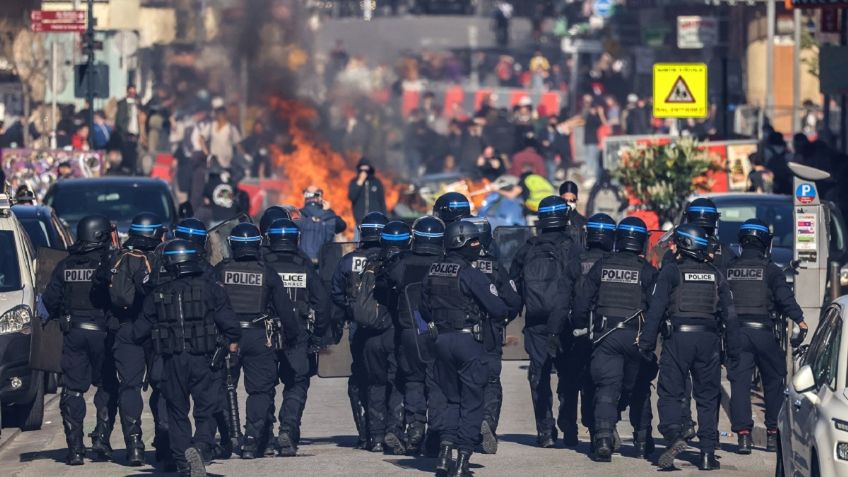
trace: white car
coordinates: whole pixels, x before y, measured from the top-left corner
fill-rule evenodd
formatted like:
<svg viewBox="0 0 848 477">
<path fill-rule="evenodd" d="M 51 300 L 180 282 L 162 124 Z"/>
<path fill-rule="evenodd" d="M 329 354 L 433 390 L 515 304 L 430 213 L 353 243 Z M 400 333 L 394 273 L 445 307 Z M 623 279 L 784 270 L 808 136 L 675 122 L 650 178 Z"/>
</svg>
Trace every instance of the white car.
<svg viewBox="0 0 848 477">
<path fill-rule="evenodd" d="M 848 475 L 848 381 L 848 326 L 843 325 L 848 319 L 848 294 L 831 303 L 825 311 L 806 352 L 798 362 L 799 368 L 785 391 L 785 399 L 778 417 L 779 441 L 776 476 L 843 477 Z"/>
<path fill-rule="evenodd" d="M 43 417 L 43 405 L 46 382 L 44 372 L 30 369 L 30 358 L 29 354 L 36 299 L 34 252 L 26 232 L 11 210 L 8 196 L 0 194 L 0 403 L 3 409 L 3 415 L 12 421 L 11 425 L 27 430 L 40 429 Z"/>
</svg>

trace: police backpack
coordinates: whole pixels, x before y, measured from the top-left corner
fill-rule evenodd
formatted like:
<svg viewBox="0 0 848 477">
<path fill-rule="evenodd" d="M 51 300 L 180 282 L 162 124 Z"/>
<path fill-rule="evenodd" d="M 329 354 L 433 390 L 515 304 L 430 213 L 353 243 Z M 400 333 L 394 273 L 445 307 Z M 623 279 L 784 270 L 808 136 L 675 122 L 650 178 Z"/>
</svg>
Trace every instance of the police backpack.
<svg viewBox="0 0 848 477">
<path fill-rule="evenodd" d="M 118 256 L 111 268 L 111 273 L 109 287 L 109 294 L 111 302 L 114 306 L 125 308 L 129 308 L 135 303 L 136 293 L 136 286 L 133 267 L 129 266 L 133 259 L 142 261 L 145 269 L 145 281 L 151 272 L 151 266 L 145 253 L 137 250 L 130 250 Z"/>
<path fill-rule="evenodd" d="M 359 326 L 367 329 L 378 330 L 384 330 L 391 326 L 391 316 L 387 308 L 378 302 L 375 296 L 376 282 L 376 266 L 375 262 L 369 262 L 361 273 L 354 277 L 354 282 L 350 290 L 350 311 L 353 321 Z"/>
<path fill-rule="evenodd" d="M 560 297 L 563 291 L 560 286 L 566 271 L 570 246 L 570 242 L 561 243 L 539 242 L 531 245 L 522 269 L 522 294 L 525 304 L 525 317 L 530 318 L 547 318 L 561 303 Z"/>
</svg>

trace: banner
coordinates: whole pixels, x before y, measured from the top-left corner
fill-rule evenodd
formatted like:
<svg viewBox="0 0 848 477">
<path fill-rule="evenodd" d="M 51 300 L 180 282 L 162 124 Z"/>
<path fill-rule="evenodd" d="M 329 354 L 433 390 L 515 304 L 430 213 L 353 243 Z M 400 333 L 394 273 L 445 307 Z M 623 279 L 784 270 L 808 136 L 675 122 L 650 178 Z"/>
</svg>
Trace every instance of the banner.
<svg viewBox="0 0 848 477">
<path fill-rule="evenodd" d="M 85 177 L 97 177 L 103 175 L 106 169 L 105 155 L 104 151 L 83 151 L 39 149 L 10 148 L 0 150 L 0 160 L 2 160 L 2 169 L 13 192 L 21 185 L 27 185 L 37 198 L 41 199 L 52 184 L 57 181 L 59 165 L 66 162 L 71 166 L 71 174 L 74 178 Z"/>
</svg>

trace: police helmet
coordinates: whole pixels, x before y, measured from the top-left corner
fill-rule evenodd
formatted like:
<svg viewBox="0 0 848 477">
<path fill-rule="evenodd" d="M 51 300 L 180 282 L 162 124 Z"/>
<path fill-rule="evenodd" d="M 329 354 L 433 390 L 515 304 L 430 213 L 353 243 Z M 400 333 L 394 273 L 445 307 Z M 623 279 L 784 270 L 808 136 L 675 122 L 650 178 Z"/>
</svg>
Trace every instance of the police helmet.
<svg viewBox="0 0 848 477">
<path fill-rule="evenodd" d="M 616 239 L 616 246 L 619 251 L 630 251 L 639 254 L 644 253 L 647 240 L 649 235 L 647 227 L 643 220 L 637 217 L 626 217 L 620 221 L 617 227 L 615 235 Z"/>
<path fill-rule="evenodd" d="M 273 220 L 266 232 L 269 240 L 270 249 L 273 251 L 286 251 L 288 252 L 297 251 L 300 237 L 300 230 L 298 226 L 294 221 L 284 218 Z"/>
<path fill-rule="evenodd" d="M 597 213 L 588 218 L 586 226 L 586 241 L 590 248 L 599 248 L 605 251 L 612 251 L 615 238 L 616 223 L 609 215 L 602 213 Z"/>
<path fill-rule="evenodd" d="M 162 252 L 165 269 L 174 276 L 178 277 L 202 273 L 201 260 L 202 251 L 196 242 L 183 239 L 175 239 L 166 243 Z"/>
<path fill-rule="evenodd" d="M 99 247 L 105 244 L 110 240 L 112 228 L 110 221 L 104 216 L 100 215 L 90 215 L 84 217 L 78 222 L 76 235 L 78 243 L 83 250 L 91 250 Z"/>
<path fill-rule="evenodd" d="M 164 229 L 161 221 L 157 215 L 149 212 L 142 212 L 133 217 L 128 233 L 130 237 L 150 239 L 159 242 L 164 234 Z"/>
<path fill-rule="evenodd" d="M 440 253 L 443 251 L 445 226 L 441 220 L 433 216 L 424 216 L 415 220 L 412 227 L 412 250 L 418 252 L 423 252 Z"/>
<path fill-rule="evenodd" d="M 745 221 L 740 227 L 738 234 L 738 238 L 739 242 L 743 247 L 748 246 L 754 246 L 763 250 L 767 250 L 770 248 L 773 236 L 767 224 L 757 218 L 753 218 Z"/>
<path fill-rule="evenodd" d="M 718 210 L 714 202 L 710 199 L 701 197 L 694 200 L 688 205 L 685 213 L 686 223 L 695 225 L 701 227 L 709 235 L 714 235 L 715 230 L 718 225 L 719 215 Z"/>
<path fill-rule="evenodd" d="M 492 229 L 491 225 L 486 217 L 470 217 L 462 219 L 472 223 L 477 226 L 481 234 L 480 239 L 481 243 L 484 248 L 489 248 L 492 242 Z"/>
<path fill-rule="evenodd" d="M 481 235 L 479 228 L 472 222 L 465 220 L 460 220 L 448 224 L 445 231 L 445 247 L 450 250 L 455 250 L 460 249 L 466 246 L 471 242 L 475 240 L 480 241 Z"/>
<path fill-rule="evenodd" d="M 699 261 L 706 261 L 708 258 L 708 252 L 710 245 L 709 236 L 702 227 L 692 224 L 682 224 L 675 229 L 674 236 L 674 241 L 677 247 L 678 253 L 686 255 Z"/>
<path fill-rule="evenodd" d="M 359 227 L 360 233 L 360 242 L 379 242 L 381 238 L 381 232 L 389 221 L 385 214 L 378 212 L 370 212 L 363 217 L 362 222 Z"/>
<path fill-rule="evenodd" d="M 202 250 L 206 245 L 208 234 L 207 228 L 203 222 L 195 218 L 187 218 L 180 221 L 177 225 L 174 231 L 174 236 L 177 238 L 191 241 L 196 243 Z"/>
<path fill-rule="evenodd" d="M 541 200 L 539 204 L 538 213 L 538 225 L 543 229 L 548 229 L 563 228 L 567 226 L 570 212 L 570 208 L 565 200 L 560 197 L 555 195 L 551 195 Z"/>
<path fill-rule="evenodd" d="M 275 205 L 267 208 L 263 213 L 260 219 L 259 228 L 262 235 L 266 235 L 273 222 L 279 219 L 291 219 L 290 213 L 283 207 Z"/>
<path fill-rule="evenodd" d="M 385 249 L 396 249 L 405 250 L 409 248 L 411 237 L 411 229 L 407 224 L 401 221 L 391 221 L 386 224 L 381 233 L 380 244 Z"/>
<path fill-rule="evenodd" d="M 237 259 L 249 257 L 259 257 L 260 253 L 261 237 L 259 230 L 256 226 L 250 223 L 240 223 L 232 229 L 228 239 L 233 257 Z"/>
<path fill-rule="evenodd" d="M 438 197 L 433 207 L 433 215 L 440 219 L 447 224 L 471 216 L 470 202 L 463 194 L 456 192 L 449 192 Z"/>
</svg>

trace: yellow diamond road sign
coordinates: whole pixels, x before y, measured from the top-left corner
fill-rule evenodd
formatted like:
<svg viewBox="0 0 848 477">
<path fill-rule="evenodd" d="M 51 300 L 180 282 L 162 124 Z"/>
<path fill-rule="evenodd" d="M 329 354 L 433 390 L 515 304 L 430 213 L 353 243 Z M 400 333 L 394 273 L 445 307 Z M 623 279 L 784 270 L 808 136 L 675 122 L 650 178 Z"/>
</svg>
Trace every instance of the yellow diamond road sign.
<svg viewBox="0 0 848 477">
<path fill-rule="evenodd" d="M 653 116 L 659 118 L 708 118 L 707 69 L 706 64 L 700 63 L 659 63 L 653 65 Z"/>
</svg>

